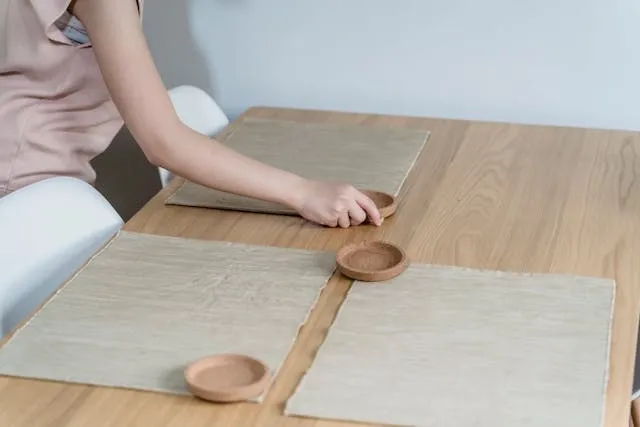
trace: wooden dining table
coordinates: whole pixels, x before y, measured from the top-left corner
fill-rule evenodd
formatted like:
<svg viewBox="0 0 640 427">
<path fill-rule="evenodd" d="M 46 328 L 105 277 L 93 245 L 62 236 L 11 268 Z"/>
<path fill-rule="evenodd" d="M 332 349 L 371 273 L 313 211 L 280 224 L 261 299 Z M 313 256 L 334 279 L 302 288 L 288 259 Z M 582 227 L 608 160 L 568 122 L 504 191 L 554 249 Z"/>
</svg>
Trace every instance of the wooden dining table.
<svg viewBox="0 0 640 427">
<path fill-rule="evenodd" d="M 616 279 L 616 287 L 605 410 L 604 427 L 629 426 L 640 295 L 640 133 L 629 131 L 527 125 L 519 124 L 260 107 L 250 108 L 217 136 L 222 141 L 244 117 L 264 117 L 316 123 L 346 123 L 430 130 L 430 138 L 400 192 L 398 212 L 381 226 L 366 225 L 343 229 L 322 228 L 295 216 L 282 216 L 164 205 L 165 199 L 182 182 L 179 177 L 155 196 L 123 227 L 127 230 L 153 234 L 308 249 L 337 251 L 345 243 L 369 239 L 384 239 L 402 245 L 411 261 L 507 271 L 564 273 Z M 0 427 L 146 426 L 233 427 L 251 426 L 356 426 L 361 424 L 342 421 L 284 416 L 284 406 L 312 361 L 352 283 L 336 273 L 323 291 L 262 403 L 213 404 L 185 396 L 0 376 Z"/>
</svg>

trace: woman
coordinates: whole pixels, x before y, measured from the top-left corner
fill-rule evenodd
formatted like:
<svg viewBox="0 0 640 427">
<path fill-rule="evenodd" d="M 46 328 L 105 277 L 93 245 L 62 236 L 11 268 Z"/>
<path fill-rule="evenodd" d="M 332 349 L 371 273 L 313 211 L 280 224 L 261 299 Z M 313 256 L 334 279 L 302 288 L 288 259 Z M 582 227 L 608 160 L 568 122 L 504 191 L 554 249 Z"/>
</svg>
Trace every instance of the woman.
<svg viewBox="0 0 640 427">
<path fill-rule="evenodd" d="M 74 176 L 93 183 L 95 176 L 89 161 L 105 150 L 124 122 L 149 161 L 189 180 L 219 190 L 282 204 L 296 210 L 302 217 L 322 225 L 346 227 L 359 224 L 369 218 L 378 226 L 381 222 L 379 212 L 371 200 L 350 185 L 311 181 L 244 156 L 182 124 L 175 112 L 148 50 L 141 25 L 142 0 L 1 0 L 0 11 L 0 196 L 47 177 L 61 175 Z"/>
</svg>

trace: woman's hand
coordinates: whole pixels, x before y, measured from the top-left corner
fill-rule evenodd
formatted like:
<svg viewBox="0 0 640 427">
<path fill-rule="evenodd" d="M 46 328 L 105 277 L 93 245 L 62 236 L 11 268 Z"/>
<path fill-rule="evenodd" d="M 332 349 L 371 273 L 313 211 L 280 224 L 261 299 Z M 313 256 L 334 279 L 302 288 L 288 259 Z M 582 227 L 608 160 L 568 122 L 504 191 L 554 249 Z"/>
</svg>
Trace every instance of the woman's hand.
<svg viewBox="0 0 640 427">
<path fill-rule="evenodd" d="M 313 222 L 326 226 L 347 228 L 351 226 L 361 224 L 369 218 L 372 223 L 379 226 L 383 221 L 376 206 L 370 198 L 350 185 L 315 181 L 306 181 L 301 192 L 301 196 L 297 206 L 294 206 L 302 217 Z"/>
</svg>

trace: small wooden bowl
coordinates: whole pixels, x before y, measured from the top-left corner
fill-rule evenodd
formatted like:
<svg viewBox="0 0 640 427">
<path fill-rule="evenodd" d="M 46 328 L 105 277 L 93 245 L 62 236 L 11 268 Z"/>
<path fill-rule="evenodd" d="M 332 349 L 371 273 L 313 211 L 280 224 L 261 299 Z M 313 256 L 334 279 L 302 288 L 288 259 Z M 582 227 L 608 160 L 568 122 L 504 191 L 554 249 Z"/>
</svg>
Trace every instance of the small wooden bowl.
<svg viewBox="0 0 640 427">
<path fill-rule="evenodd" d="M 373 241 L 347 245 L 338 251 L 336 259 L 339 271 L 344 275 L 355 280 L 370 282 L 377 281 L 383 281 L 391 279 L 403 273 L 408 267 L 407 257 L 401 248 L 391 243 L 380 241 Z"/>
<path fill-rule="evenodd" d="M 387 193 L 382 192 L 373 190 L 363 190 L 362 193 L 368 196 L 375 204 L 379 211 L 382 218 L 386 218 L 392 215 L 396 212 L 397 208 L 397 203 L 395 197 Z"/>
<path fill-rule="evenodd" d="M 194 395 L 204 400 L 216 402 L 232 402 L 243 401 L 258 397 L 265 391 L 270 381 L 270 374 L 268 366 L 260 361 L 244 355 L 234 354 L 222 354 L 201 359 L 189 365 L 185 371 L 185 380 L 189 391 Z"/>
</svg>

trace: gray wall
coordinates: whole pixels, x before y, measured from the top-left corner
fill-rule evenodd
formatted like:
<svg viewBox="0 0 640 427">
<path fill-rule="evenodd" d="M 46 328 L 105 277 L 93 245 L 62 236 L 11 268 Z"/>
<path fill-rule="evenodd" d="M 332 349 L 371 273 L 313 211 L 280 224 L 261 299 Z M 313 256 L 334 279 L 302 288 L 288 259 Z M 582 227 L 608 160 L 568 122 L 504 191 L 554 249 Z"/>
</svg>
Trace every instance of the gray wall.
<svg viewBox="0 0 640 427">
<path fill-rule="evenodd" d="M 329 0 L 155 0 L 146 2 L 144 24 L 152 51 L 167 86 L 191 83 L 210 91 L 231 119 L 253 104 L 461 118 L 628 129 L 640 129 L 640 50 L 640 3 L 636 0 Z"/>
</svg>

